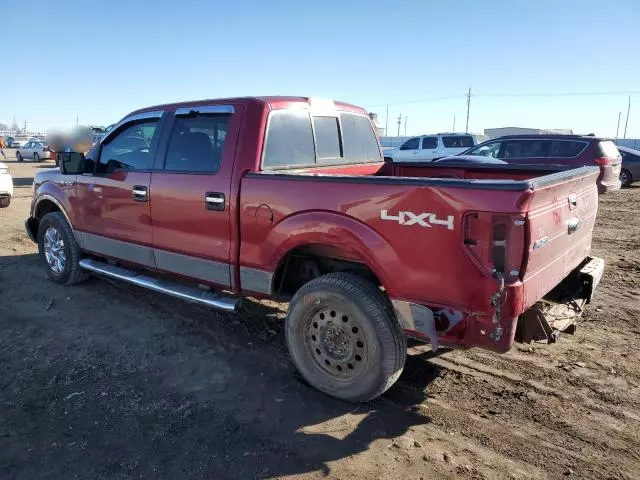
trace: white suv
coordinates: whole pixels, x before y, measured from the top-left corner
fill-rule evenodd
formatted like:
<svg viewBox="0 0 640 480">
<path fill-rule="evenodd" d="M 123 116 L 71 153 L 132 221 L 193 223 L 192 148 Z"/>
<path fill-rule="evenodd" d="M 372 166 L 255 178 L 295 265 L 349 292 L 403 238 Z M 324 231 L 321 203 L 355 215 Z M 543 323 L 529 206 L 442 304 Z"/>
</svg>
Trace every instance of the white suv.
<svg viewBox="0 0 640 480">
<path fill-rule="evenodd" d="M 439 158 L 456 155 L 476 145 L 475 137 L 470 134 L 456 133 L 439 133 L 437 134 L 420 136 L 411 138 L 398 148 L 389 149 L 384 151 L 384 156 L 387 161 L 391 160 L 395 162 L 417 162 L 432 161 Z"/>
</svg>

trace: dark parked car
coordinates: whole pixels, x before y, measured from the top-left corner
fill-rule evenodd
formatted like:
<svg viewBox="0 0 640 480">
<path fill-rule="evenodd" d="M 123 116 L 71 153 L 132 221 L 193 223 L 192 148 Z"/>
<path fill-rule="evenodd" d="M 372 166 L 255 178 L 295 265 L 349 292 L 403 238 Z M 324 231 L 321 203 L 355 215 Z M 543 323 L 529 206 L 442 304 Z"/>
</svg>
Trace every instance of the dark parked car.
<svg viewBox="0 0 640 480">
<path fill-rule="evenodd" d="M 634 182 L 640 180 L 640 150 L 637 150 L 625 147 L 618 147 L 619 151 L 622 156 L 622 166 L 620 174 L 620 179 L 622 186 L 629 186 Z"/>
<path fill-rule="evenodd" d="M 490 140 L 467 150 L 460 155 L 486 156 L 501 159 L 510 164 L 553 165 L 568 166 L 574 168 L 584 166 L 599 165 L 601 172 L 597 181 L 599 194 L 620 189 L 619 179 L 621 168 L 622 159 L 617 147 L 611 139 L 585 135 L 550 135 L 528 135 L 506 136 Z"/>
</svg>

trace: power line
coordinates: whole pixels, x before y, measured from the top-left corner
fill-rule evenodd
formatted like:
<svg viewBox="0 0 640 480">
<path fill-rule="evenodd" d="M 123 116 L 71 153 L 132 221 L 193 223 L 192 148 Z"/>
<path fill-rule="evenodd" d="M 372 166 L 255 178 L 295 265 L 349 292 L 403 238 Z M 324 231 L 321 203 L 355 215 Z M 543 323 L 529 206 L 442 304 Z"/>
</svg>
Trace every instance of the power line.
<svg viewBox="0 0 640 480">
<path fill-rule="evenodd" d="M 531 92 L 509 93 L 474 93 L 473 97 L 494 98 L 507 98 L 530 97 L 546 97 L 550 98 L 563 97 L 598 96 L 633 95 L 640 94 L 640 90 L 632 90 L 630 91 L 606 91 L 584 92 L 563 92 L 553 93 Z M 418 99 L 413 99 L 396 102 L 392 102 L 383 104 L 371 105 L 368 107 L 373 108 L 404 105 L 422 103 L 436 102 L 448 100 L 465 98 L 469 95 L 467 93 L 463 94 Z"/>
</svg>

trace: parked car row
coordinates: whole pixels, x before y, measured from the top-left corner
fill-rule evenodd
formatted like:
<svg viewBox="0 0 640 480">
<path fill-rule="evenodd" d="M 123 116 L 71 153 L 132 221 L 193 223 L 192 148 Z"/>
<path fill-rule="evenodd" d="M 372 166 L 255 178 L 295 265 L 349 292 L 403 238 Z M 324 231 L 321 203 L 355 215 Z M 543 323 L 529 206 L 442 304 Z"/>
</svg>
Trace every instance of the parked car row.
<svg viewBox="0 0 640 480">
<path fill-rule="evenodd" d="M 598 182 L 599 193 L 603 193 L 619 189 L 621 182 L 627 184 L 634 177 L 629 168 L 624 169 L 624 178 L 620 178 L 622 174 L 622 155 L 613 140 L 589 135 L 573 135 L 543 134 L 506 136 L 486 141 L 481 144 L 462 149 L 461 145 L 472 142 L 474 138 L 470 135 L 439 134 L 431 136 L 414 137 L 397 149 L 385 150 L 384 155 L 386 160 L 396 162 L 425 162 L 446 160 L 448 164 L 460 161 L 480 163 L 489 161 L 495 164 L 496 159 L 506 164 L 555 165 L 560 168 L 596 165 L 602 170 Z M 451 148 L 447 149 L 447 140 Z M 431 146 L 438 147 L 430 151 Z M 458 143 L 453 143 L 454 138 Z"/>
</svg>

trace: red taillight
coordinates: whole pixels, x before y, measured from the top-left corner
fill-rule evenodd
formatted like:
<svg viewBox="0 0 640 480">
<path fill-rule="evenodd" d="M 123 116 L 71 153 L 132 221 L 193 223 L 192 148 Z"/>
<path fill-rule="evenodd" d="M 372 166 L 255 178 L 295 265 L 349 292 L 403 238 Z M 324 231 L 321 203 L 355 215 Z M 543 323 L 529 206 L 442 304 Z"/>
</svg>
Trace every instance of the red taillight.
<svg viewBox="0 0 640 480">
<path fill-rule="evenodd" d="M 492 275 L 504 277 L 506 282 L 512 282 L 520 279 L 524 265 L 525 229 L 525 217 L 520 214 L 494 214 L 486 212 L 470 212 L 464 215 L 464 247 L 479 268 Z"/>
<path fill-rule="evenodd" d="M 605 157 L 598 157 L 594 159 L 594 161 L 595 163 L 600 166 L 608 166 L 612 165 L 613 161 L 611 158 Z"/>
</svg>

